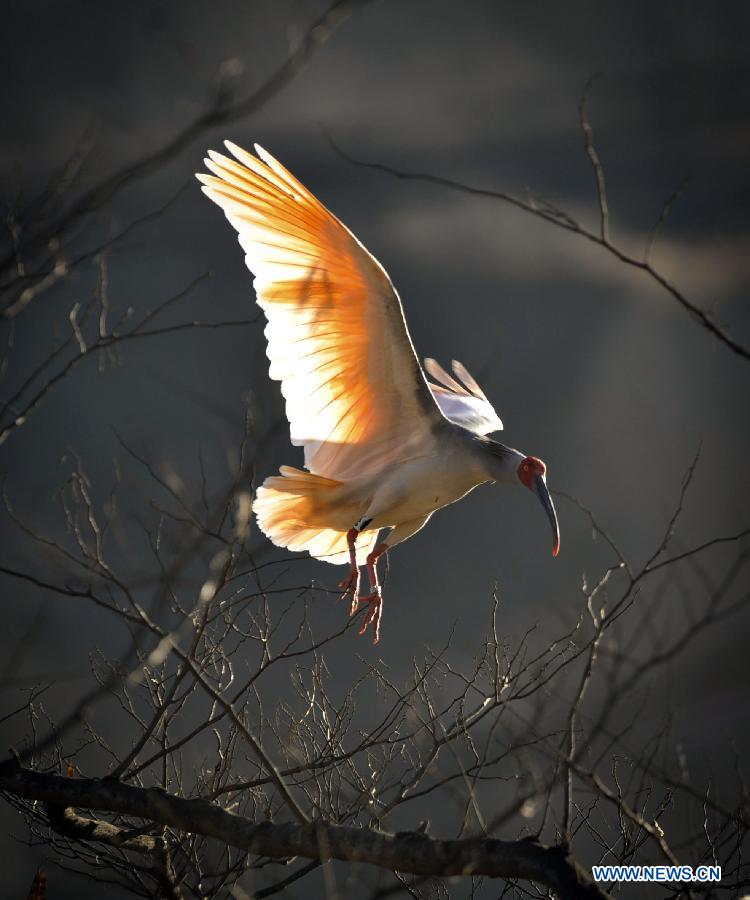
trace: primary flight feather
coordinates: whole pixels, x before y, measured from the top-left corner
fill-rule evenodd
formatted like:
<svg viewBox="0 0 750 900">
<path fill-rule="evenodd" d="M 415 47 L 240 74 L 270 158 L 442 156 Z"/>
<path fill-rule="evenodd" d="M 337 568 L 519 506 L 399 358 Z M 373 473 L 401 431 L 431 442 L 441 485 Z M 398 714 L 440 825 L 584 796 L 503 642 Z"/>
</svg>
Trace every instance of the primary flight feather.
<svg viewBox="0 0 750 900">
<path fill-rule="evenodd" d="M 348 563 L 351 571 L 341 586 L 351 598 L 351 615 L 365 602 L 368 606 L 361 633 L 372 623 L 375 642 L 379 637 L 383 598 L 376 567 L 378 556 L 421 529 L 435 510 L 460 498 L 479 484 L 489 481 L 519 482 L 536 492 L 543 502 L 553 529 L 555 556 L 560 544 L 555 510 L 546 487 L 544 463 L 485 437 L 503 425 L 476 381 L 460 363 L 453 361 L 454 379 L 433 360 L 424 360 L 428 373 L 441 384 L 428 383 L 412 346 L 399 297 L 384 269 L 344 225 L 268 152 L 255 145 L 256 156 L 227 141 L 233 159 L 211 151 L 204 164 L 212 174 L 198 174 L 205 193 L 222 208 L 237 233 L 253 279 L 258 303 L 265 313 L 271 378 L 281 382 L 292 443 L 303 447 L 305 470 L 284 465 L 258 489 L 253 508 L 260 529 L 276 544 L 335 564 Z M 360 565 L 366 565 L 371 592 L 360 594 Z M 378 543 L 378 533 L 390 528 L 385 540 Z"/>
</svg>

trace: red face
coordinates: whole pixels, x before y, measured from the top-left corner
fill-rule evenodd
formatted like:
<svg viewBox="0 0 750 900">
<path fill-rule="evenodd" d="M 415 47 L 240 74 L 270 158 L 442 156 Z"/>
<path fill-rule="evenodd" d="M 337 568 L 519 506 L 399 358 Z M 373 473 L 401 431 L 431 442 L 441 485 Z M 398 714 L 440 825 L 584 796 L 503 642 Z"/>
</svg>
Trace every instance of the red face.
<svg viewBox="0 0 750 900">
<path fill-rule="evenodd" d="M 534 490 L 534 480 L 537 475 L 546 475 L 546 466 L 544 462 L 536 457 L 528 456 L 521 463 L 517 471 L 519 479 L 527 488 Z"/>
<path fill-rule="evenodd" d="M 523 459 L 518 468 L 517 472 L 520 482 L 536 494 L 544 507 L 550 522 L 553 534 L 553 556 L 557 556 L 559 551 L 560 543 L 559 528 L 554 505 L 545 481 L 546 469 L 544 462 L 537 458 L 529 456 Z"/>
</svg>

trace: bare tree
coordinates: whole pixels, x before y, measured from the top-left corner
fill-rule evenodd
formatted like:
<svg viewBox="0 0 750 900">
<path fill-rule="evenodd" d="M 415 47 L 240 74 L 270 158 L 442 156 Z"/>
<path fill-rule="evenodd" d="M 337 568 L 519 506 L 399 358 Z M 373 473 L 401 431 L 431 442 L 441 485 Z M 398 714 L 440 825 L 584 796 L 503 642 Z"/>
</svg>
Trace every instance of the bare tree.
<svg viewBox="0 0 750 900">
<path fill-rule="evenodd" d="M 295 577 L 296 558 L 273 556 L 253 528 L 251 509 L 255 461 L 279 423 L 259 429 L 251 407 L 235 413 L 242 432 L 220 477 L 204 471 L 193 489 L 123 437 L 113 484 L 95 483 L 73 452 L 53 517 L 43 523 L 28 519 L 12 483 L 3 489 L 4 510 L 19 550 L 0 569 L 10 589 L 25 588 L 63 609 L 85 607 L 108 616 L 128 646 L 120 656 L 92 646 L 87 687 L 74 692 L 63 709 L 55 678 L 17 687 L 11 682 L 16 663 L 34 643 L 33 627 L 4 664 L 3 724 L 18 737 L 0 768 L 0 793 L 25 819 L 28 841 L 48 847 L 53 865 L 143 897 L 187 898 L 297 896 L 449 896 L 597 898 L 645 895 L 591 878 L 592 864 L 721 865 L 722 883 L 673 882 L 660 888 L 675 897 L 738 896 L 750 886 L 747 856 L 750 800 L 739 753 L 734 770 L 713 783 L 697 780 L 673 738 L 668 710 L 650 686 L 716 627 L 733 623 L 749 599 L 743 584 L 750 556 L 749 528 L 684 547 L 678 538 L 681 513 L 699 458 L 688 469 L 672 514 L 646 562 L 634 563 L 577 499 L 560 495 L 605 544 L 610 560 L 585 582 L 574 613 L 551 625 L 532 624 L 517 641 L 504 637 L 502 597 L 488 589 L 485 628 L 469 664 L 446 642 L 413 655 L 410 677 L 396 680 L 385 661 L 358 660 L 356 674 L 343 685 L 329 661 L 341 646 L 354 653 L 356 616 L 333 630 L 319 628 L 313 610 L 338 598 L 335 587 Z M 339 0 L 314 23 L 289 59 L 252 95 L 237 99 L 223 85 L 209 108 L 162 147 L 77 195 L 72 191 L 91 146 L 86 140 L 26 209 L 10 206 L 1 290 L 10 352 L 14 326 L 54 286 L 70 327 L 66 334 L 33 364 L 5 357 L 14 384 L 3 404 L 0 444 L 10 438 L 89 356 L 113 365 L 125 344 L 187 330 L 253 326 L 257 318 L 160 324 L 158 317 L 177 306 L 206 275 L 142 309 L 113 314 L 108 289 L 109 266 L 122 242 L 169 207 L 170 201 L 114 232 L 80 235 L 80 223 L 104 210 L 117 192 L 171 159 L 207 129 L 254 112 L 288 82 L 353 4 Z M 498 198 L 583 237 L 654 280 L 720 342 L 746 359 L 749 351 L 652 267 L 648 251 L 672 200 L 657 221 L 643 259 L 629 256 L 611 239 L 604 174 L 581 101 L 581 124 L 596 179 L 601 228 L 592 232 L 552 205 L 376 165 L 394 174 Z M 80 300 L 70 274 L 95 260 L 97 280 L 88 300 Z M 45 880 L 40 874 L 33 889 L 42 896 Z"/>
<path fill-rule="evenodd" d="M 583 589 L 579 617 L 554 636 L 532 629 L 514 646 L 500 638 L 502 606 L 497 595 L 489 603 L 487 632 L 468 671 L 455 667 L 450 642 L 414 661 L 410 681 L 395 684 L 384 665 L 362 662 L 359 676 L 342 691 L 325 660 L 334 643 L 353 641 L 352 619 L 334 633 L 317 634 L 311 608 L 337 591 L 288 578 L 288 559 L 261 561 L 253 547 L 245 440 L 236 473 L 220 502 L 206 512 L 200 500 L 176 493 L 139 457 L 153 501 L 143 529 L 154 560 L 149 573 L 121 572 L 109 536 L 117 524 L 117 505 L 95 506 L 86 474 L 75 466 L 60 498 L 69 540 L 51 539 L 17 516 L 6 494 L 6 509 L 45 564 L 34 572 L 2 567 L 3 573 L 47 593 L 51 602 L 95 604 L 130 634 L 132 649 L 122 660 L 92 655 L 93 689 L 60 721 L 51 721 L 42 684 L 6 716 L 27 717 L 26 737 L 0 769 L 0 789 L 26 816 L 33 839 L 50 843 L 62 865 L 125 885 L 139 896 L 270 896 L 334 860 L 368 864 L 391 874 L 389 882 L 355 867 L 361 888 L 377 898 L 403 890 L 418 896 L 442 895 L 448 876 L 462 876 L 478 892 L 482 882 L 501 877 L 518 896 L 538 889 L 562 897 L 607 897 L 608 886 L 593 884 L 575 849 L 582 846 L 588 860 L 677 864 L 685 860 L 720 864 L 734 891 L 749 884 L 743 854 L 748 825 L 747 790 L 738 764 L 734 798 L 694 783 L 672 752 L 668 720 L 644 738 L 641 724 L 649 681 L 714 626 L 733 617 L 748 600 L 740 585 L 748 563 L 747 531 L 674 552 L 673 538 L 694 466 L 688 473 L 674 514 L 648 562 L 635 570 L 591 516 L 593 527 L 610 548 L 613 563 Z M 674 582 L 722 544 L 735 548 L 724 578 L 682 598 L 684 618 L 677 632 L 660 622 L 659 601 Z M 415 821 L 424 807 L 436 809 L 456 836 L 449 840 L 431 836 L 432 824 Z M 93 706 L 105 704 L 117 722 L 103 735 L 90 719 Z M 413 829 L 392 831 L 392 823 L 412 818 Z"/>
</svg>

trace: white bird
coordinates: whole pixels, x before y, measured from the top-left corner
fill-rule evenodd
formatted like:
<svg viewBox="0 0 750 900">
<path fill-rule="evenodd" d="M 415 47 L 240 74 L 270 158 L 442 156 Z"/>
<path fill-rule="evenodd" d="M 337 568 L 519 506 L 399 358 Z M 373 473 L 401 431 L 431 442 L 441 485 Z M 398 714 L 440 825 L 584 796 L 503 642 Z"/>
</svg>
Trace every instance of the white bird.
<svg viewBox="0 0 750 900">
<path fill-rule="evenodd" d="M 483 482 L 520 483 L 536 493 L 545 509 L 553 530 L 553 556 L 559 551 L 559 530 L 554 506 L 547 487 L 545 463 L 486 437 L 503 425 L 478 384 L 460 363 L 453 361 L 454 379 L 433 360 L 425 359 L 425 369 L 440 385 L 428 382 L 413 349 L 398 294 L 384 269 L 347 228 L 271 155 L 256 144 L 256 156 L 227 141 L 234 160 L 210 150 L 205 165 L 213 175 L 197 174 L 205 193 L 223 209 L 245 251 L 259 305 L 265 313 L 271 378 L 281 382 L 292 444 L 304 447 L 304 470 L 285 465 L 258 488 L 253 508 L 258 525 L 274 544 L 335 564 L 349 563 L 349 575 L 341 584 L 353 615 L 362 603 L 368 604 L 360 634 L 372 623 L 375 643 L 379 640 L 383 597 L 376 567 L 379 556 L 419 531 L 436 510 L 454 502 Z M 360 568 L 365 564 L 371 590 L 360 593 Z M 380 530 L 390 529 L 384 540 L 377 542 Z"/>
</svg>

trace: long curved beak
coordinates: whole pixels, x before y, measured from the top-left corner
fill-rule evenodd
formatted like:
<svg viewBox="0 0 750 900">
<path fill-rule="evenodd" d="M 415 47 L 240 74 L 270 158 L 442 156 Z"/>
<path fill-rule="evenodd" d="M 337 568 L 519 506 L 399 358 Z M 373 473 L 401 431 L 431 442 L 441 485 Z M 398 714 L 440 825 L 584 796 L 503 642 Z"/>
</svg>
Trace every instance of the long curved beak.
<svg viewBox="0 0 750 900">
<path fill-rule="evenodd" d="M 560 535 L 558 522 L 555 508 L 547 486 L 544 475 L 536 474 L 534 481 L 534 486 L 535 492 L 539 498 L 546 512 L 549 519 L 553 534 L 553 544 L 552 553 L 554 557 L 558 556 L 560 544 Z"/>
</svg>

